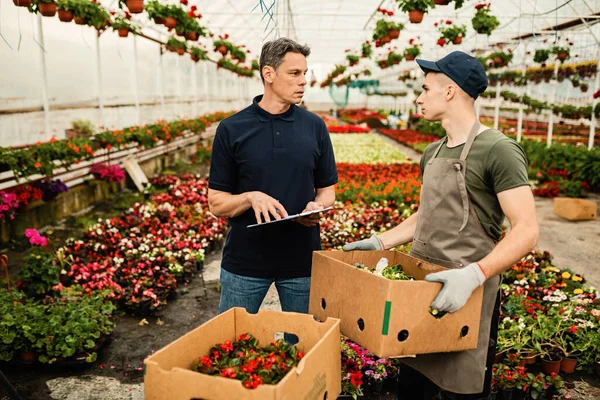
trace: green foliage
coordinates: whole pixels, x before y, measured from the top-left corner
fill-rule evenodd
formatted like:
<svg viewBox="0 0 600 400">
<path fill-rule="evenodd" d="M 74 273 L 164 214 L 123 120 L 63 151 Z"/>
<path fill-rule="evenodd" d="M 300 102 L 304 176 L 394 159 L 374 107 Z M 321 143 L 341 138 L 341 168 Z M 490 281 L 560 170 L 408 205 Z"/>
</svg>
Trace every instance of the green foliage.
<svg viewBox="0 0 600 400">
<path fill-rule="evenodd" d="M 405 49 L 404 53 L 405 57 L 407 55 L 414 57 L 416 57 L 420 55 L 421 53 L 420 47 L 417 45 L 412 46 L 414 47 L 409 47 Z"/>
<path fill-rule="evenodd" d="M 460 36 L 465 37 L 467 30 L 466 25 L 453 25 L 446 27 L 442 25 L 438 28 L 443 38 L 448 41 L 452 41 L 456 39 Z"/>
<path fill-rule="evenodd" d="M 19 271 L 18 278 L 21 280 L 29 295 L 38 297 L 42 297 L 52 292 L 52 287 L 59 283 L 59 268 L 53 262 L 55 257 L 53 253 L 42 247 L 34 246 L 29 250 L 24 259 L 24 264 Z"/>
<path fill-rule="evenodd" d="M 489 36 L 500 24 L 499 20 L 495 16 L 490 13 L 490 9 L 489 5 L 478 8 L 472 20 L 472 24 L 473 28 L 477 33 L 481 34 L 485 34 Z"/>
<path fill-rule="evenodd" d="M 535 51 L 534 58 L 534 62 L 539 63 L 543 63 L 548 60 L 550 54 L 550 50 L 546 49 L 538 49 Z"/>
<path fill-rule="evenodd" d="M 405 12 L 414 11 L 421 11 L 426 14 L 430 9 L 434 8 L 434 4 L 433 0 L 395 0 L 398 4 L 399 9 Z"/>
</svg>

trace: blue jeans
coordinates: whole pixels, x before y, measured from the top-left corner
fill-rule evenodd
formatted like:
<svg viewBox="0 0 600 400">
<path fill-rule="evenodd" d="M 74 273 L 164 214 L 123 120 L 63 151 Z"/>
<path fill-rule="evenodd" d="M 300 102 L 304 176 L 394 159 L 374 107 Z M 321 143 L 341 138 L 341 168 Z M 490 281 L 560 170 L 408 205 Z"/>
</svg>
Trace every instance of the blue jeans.
<svg viewBox="0 0 600 400">
<path fill-rule="evenodd" d="M 309 298 L 310 290 L 310 277 L 305 277 L 285 279 L 258 278 L 238 275 L 229 272 L 221 268 L 220 276 L 221 292 L 219 307 L 219 314 L 220 314 L 234 307 L 240 307 L 245 308 L 248 313 L 255 314 L 257 313 L 272 283 L 274 282 L 278 293 L 281 305 L 282 311 L 289 312 L 308 313 Z M 290 335 L 285 333 L 285 340 L 292 344 L 298 343 L 298 339 L 296 335 Z"/>
</svg>

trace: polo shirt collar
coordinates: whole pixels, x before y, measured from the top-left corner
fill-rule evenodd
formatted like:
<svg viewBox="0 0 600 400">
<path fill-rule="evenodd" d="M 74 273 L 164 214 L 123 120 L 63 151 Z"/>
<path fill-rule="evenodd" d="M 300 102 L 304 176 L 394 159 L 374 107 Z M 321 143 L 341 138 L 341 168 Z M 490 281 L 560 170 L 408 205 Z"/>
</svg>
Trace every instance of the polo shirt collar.
<svg viewBox="0 0 600 400">
<path fill-rule="evenodd" d="M 279 119 L 286 121 L 295 121 L 295 105 L 291 105 L 289 109 L 285 112 L 281 114 L 272 114 L 260 107 L 258 104 L 262 99 L 263 95 L 259 95 L 254 98 L 252 106 L 258 117 L 261 122 L 266 122 L 274 120 Z"/>
</svg>

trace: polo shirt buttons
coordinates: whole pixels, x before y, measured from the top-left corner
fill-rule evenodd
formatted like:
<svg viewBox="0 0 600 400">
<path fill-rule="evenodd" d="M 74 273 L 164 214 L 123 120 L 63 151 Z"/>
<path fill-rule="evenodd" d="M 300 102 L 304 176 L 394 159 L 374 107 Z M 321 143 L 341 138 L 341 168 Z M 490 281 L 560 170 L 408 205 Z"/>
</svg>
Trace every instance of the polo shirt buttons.
<svg viewBox="0 0 600 400">
<path fill-rule="evenodd" d="M 280 132 L 276 132 L 276 135 L 280 135 Z"/>
</svg>

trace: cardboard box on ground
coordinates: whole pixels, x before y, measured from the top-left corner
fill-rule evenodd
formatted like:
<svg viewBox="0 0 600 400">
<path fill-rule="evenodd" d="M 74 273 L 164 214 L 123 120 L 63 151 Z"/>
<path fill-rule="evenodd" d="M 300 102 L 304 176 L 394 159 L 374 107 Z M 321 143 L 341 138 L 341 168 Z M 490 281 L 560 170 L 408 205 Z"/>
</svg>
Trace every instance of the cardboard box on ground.
<svg viewBox="0 0 600 400">
<path fill-rule="evenodd" d="M 558 197 L 554 199 L 554 213 L 559 216 L 567 219 L 571 221 L 575 221 L 594 220 L 597 215 L 597 204 L 592 201 L 576 198 L 564 198 Z"/>
<path fill-rule="evenodd" d="M 309 313 L 322 320 L 332 317 L 341 319 L 341 333 L 380 357 L 399 357 L 430 353 L 458 351 L 476 348 L 477 344 L 483 293 L 483 287 L 476 289 L 464 307 L 455 313 L 449 313 L 438 319 L 429 313 L 430 305 L 442 288 L 442 284 L 423 281 L 427 273 L 445 270 L 442 266 L 429 263 L 396 251 L 356 251 L 350 252 L 322 251 L 313 253 L 313 258 Z M 372 269 L 383 257 L 387 258 L 390 266 L 402 264 L 404 272 L 414 277 L 416 281 L 394 281 L 357 268 L 352 264 L 360 263 Z"/>
<path fill-rule="evenodd" d="M 234 308 L 214 318 L 160 350 L 145 360 L 144 392 L 146 400 L 188 400 L 193 399 L 216 400 L 283 400 L 302 399 L 313 400 L 335 399 L 341 392 L 340 321 L 333 317 L 318 323 L 311 315 L 262 310 L 257 314 L 248 314 L 243 308 Z M 262 385 L 254 389 L 243 388 L 241 381 L 217 376 L 211 376 L 195 372 L 191 369 L 203 355 L 208 355 L 211 347 L 226 340 L 235 341 L 242 333 L 249 333 L 255 336 L 262 347 L 275 339 L 275 334 L 283 332 L 293 333 L 300 339 L 296 347 L 306 355 L 277 385 Z"/>
</svg>

